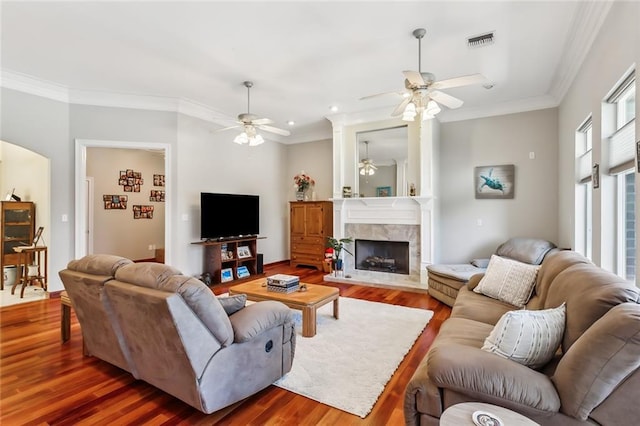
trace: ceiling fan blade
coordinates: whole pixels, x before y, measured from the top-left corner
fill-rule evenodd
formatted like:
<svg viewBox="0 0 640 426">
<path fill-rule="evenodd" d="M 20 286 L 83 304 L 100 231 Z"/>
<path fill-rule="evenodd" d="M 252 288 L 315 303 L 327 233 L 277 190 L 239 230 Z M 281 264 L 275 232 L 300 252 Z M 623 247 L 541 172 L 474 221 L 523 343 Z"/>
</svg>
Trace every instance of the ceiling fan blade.
<svg viewBox="0 0 640 426">
<path fill-rule="evenodd" d="M 267 118 L 258 118 L 253 120 L 252 119 L 252 124 L 257 125 L 263 125 L 272 124 L 273 122 L 273 121 Z"/>
<path fill-rule="evenodd" d="M 367 100 L 373 98 L 382 96 L 395 95 L 399 95 L 403 96 L 405 92 L 382 92 L 384 93 L 380 93 L 363 97 L 362 97 L 358 100 Z"/>
<path fill-rule="evenodd" d="M 419 72 L 415 71 L 403 71 L 403 74 L 405 77 L 412 85 L 417 86 L 425 86 L 426 84 L 422 76 Z"/>
<path fill-rule="evenodd" d="M 224 131 L 239 128 L 243 126 L 240 124 L 238 125 L 232 126 L 219 129 L 212 131 L 215 133 Z"/>
<path fill-rule="evenodd" d="M 291 133 L 287 130 L 281 129 L 274 127 L 266 125 L 257 125 L 256 127 L 263 130 L 276 134 L 283 136 L 289 136 Z"/>
<path fill-rule="evenodd" d="M 432 91 L 429 95 L 432 99 L 438 103 L 443 105 L 451 109 L 458 108 L 463 105 L 463 101 L 457 98 L 442 92 L 438 91 Z"/>
<path fill-rule="evenodd" d="M 429 88 L 436 89 L 444 89 L 463 86 L 471 85 L 480 84 L 488 82 L 487 78 L 480 74 L 473 74 L 434 82 Z"/>
<path fill-rule="evenodd" d="M 405 107 L 408 105 L 412 98 L 413 97 L 407 97 L 395 108 L 391 115 L 392 116 L 396 116 L 401 115 L 404 111 Z"/>
</svg>

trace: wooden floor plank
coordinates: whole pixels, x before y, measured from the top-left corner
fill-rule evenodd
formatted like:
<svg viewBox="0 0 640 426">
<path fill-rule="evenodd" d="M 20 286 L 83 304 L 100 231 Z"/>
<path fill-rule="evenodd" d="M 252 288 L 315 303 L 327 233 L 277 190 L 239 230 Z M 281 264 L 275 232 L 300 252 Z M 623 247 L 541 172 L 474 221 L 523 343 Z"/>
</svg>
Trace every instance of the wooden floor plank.
<svg viewBox="0 0 640 426">
<path fill-rule="evenodd" d="M 206 415 L 175 398 L 142 381 L 135 380 L 129 373 L 98 359 L 82 355 L 81 331 L 76 316 L 72 314 L 71 339 L 63 345 L 60 340 L 60 298 L 55 298 L 0 308 L 0 424 L 5 425 L 228 425 L 382 425 L 403 423 L 403 402 L 405 386 L 429 348 L 442 323 L 450 314 L 450 309 L 427 294 L 353 284 L 323 282 L 323 272 L 304 267 L 290 268 L 286 261 L 264 267 L 267 275 L 279 273 L 298 275 L 302 281 L 339 288 L 341 296 L 418 308 L 434 310 L 434 315 L 402 362 L 369 415 L 363 419 L 280 388 L 272 386 L 238 403 L 210 415 Z M 215 295 L 228 292 L 228 286 L 220 285 L 213 288 Z"/>
</svg>

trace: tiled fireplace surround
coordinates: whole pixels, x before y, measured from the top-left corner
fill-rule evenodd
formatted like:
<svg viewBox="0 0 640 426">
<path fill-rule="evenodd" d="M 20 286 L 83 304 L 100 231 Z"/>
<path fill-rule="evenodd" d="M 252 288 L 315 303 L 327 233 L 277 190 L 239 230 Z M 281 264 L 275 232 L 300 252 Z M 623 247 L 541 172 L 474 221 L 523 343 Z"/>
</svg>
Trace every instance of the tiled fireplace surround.
<svg viewBox="0 0 640 426">
<path fill-rule="evenodd" d="M 426 265 L 431 263 L 433 244 L 432 221 L 432 199 L 424 197 L 390 197 L 386 198 L 368 198 L 334 199 L 334 233 L 336 237 L 343 238 L 391 241 L 409 241 L 409 275 L 356 269 L 353 256 L 345 253 L 344 260 L 345 267 L 344 277 L 326 276 L 326 280 L 342 282 L 362 282 L 387 287 L 395 287 L 420 290 L 427 290 Z M 354 243 L 347 245 L 350 252 L 354 253 Z"/>
</svg>

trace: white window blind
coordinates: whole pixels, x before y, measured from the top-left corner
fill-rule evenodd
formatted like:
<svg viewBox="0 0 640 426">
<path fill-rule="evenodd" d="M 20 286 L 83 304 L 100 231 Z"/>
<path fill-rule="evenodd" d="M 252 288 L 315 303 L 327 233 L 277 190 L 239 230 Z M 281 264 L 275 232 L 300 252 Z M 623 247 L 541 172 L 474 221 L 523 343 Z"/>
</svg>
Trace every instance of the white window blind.
<svg viewBox="0 0 640 426">
<path fill-rule="evenodd" d="M 592 151 L 590 150 L 585 153 L 576 159 L 577 161 L 577 166 L 576 164 L 578 183 L 584 183 L 590 181 L 592 176 L 592 164 L 591 166 L 592 158 Z"/>
<path fill-rule="evenodd" d="M 609 138 L 609 174 L 616 174 L 634 167 L 635 153 L 635 119 L 625 124 L 625 125 Z"/>
</svg>

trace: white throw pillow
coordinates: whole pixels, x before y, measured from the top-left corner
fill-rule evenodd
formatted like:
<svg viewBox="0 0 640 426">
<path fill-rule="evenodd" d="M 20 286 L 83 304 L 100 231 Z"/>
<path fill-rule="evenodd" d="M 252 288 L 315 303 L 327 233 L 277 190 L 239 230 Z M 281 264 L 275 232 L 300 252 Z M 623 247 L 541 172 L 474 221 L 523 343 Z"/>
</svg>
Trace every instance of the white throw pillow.
<svg viewBox="0 0 640 426">
<path fill-rule="evenodd" d="M 481 349 L 533 368 L 538 368 L 543 366 L 551 360 L 561 343 L 565 327 L 565 317 L 566 313 L 565 302 L 557 308 L 542 310 L 520 310 L 507 312 L 500 319 L 484 342 Z"/>
<path fill-rule="evenodd" d="M 492 255 L 485 274 L 473 291 L 511 304 L 518 307 L 523 307 L 528 301 L 531 296 L 534 287 L 539 266 L 528 264 L 494 255 Z"/>
</svg>

